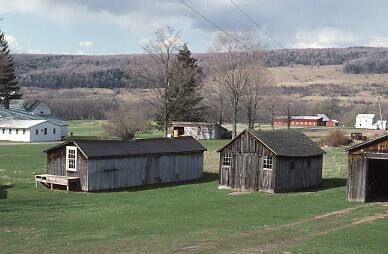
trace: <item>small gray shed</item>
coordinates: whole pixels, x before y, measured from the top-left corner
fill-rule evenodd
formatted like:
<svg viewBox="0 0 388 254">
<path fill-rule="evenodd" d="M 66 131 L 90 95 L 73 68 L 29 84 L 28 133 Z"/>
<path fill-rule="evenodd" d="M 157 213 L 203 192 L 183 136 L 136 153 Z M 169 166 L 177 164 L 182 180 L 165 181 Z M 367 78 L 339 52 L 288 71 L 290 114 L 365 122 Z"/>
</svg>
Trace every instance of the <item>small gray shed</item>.
<svg viewBox="0 0 388 254">
<path fill-rule="evenodd" d="M 227 139 L 231 139 L 232 136 L 230 131 L 220 125 L 216 123 L 198 122 L 172 122 L 173 135 L 174 137 L 183 136 L 191 136 L 198 140 L 206 140 Z"/>
<path fill-rule="evenodd" d="M 39 182 L 52 185 L 59 184 L 65 185 L 70 183 L 75 185 L 74 180 L 79 178 L 79 188 L 83 191 L 93 191 L 114 189 L 149 184 L 179 182 L 203 178 L 203 154 L 206 149 L 192 137 L 181 137 L 179 138 L 168 138 L 142 139 L 130 141 L 112 140 L 75 140 L 69 141 L 45 150 L 47 154 L 47 174 L 36 176 Z M 73 189 L 78 186 L 69 186 L 68 188 Z"/>
<path fill-rule="evenodd" d="M 220 154 L 219 181 L 220 188 L 225 188 L 246 191 L 258 191 L 273 192 L 292 191 L 322 185 L 322 175 L 323 155 L 325 152 L 310 139 L 301 132 L 289 130 L 261 131 L 245 130 L 225 146 L 218 150 Z"/>
</svg>

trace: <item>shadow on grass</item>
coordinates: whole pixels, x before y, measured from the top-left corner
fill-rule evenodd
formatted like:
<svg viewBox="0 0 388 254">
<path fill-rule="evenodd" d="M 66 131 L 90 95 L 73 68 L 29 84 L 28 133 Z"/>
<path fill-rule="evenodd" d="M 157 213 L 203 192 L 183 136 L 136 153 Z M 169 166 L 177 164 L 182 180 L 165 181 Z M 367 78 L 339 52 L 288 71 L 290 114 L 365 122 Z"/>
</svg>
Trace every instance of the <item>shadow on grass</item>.
<svg viewBox="0 0 388 254">
<path fill-rule="evenodd" d="M 218 173 L 213 173 L 205 172 L 204 171 L 203 176 L 201 179 L 185 181 L 176 182 L 170 183 L 154 184 L 150 184 L 125 188 L 116 189 L 108 190 L 93 191 L 93 193 L 112 192 L 135 192 L 139 191 L 156 189 L 172 187 L 184 185 L 188 185 L 205 183 L 209 182 L 218 181 L 219 178 Z"/>
<path fill-rule="evenodd" d="M 0 185 L 0 200 L 3 199 L 7 199 L 8 195 L 7 193 L 7 189 L 9 189 L 13 187 L 12 185 Z"/>
<path fill-rule="evenodd" d="M 324 178 L 323 181 L 323 183 L 319 186 L 309 188 L 305 189 L 296 190 L 295 192 L 317 192 L 332 189 L 341 187 L 346 186 L 346 179 L 344 178 Z M 286 191 L 289 192 L 293 192 L 291 191 Z"/>
</svg>

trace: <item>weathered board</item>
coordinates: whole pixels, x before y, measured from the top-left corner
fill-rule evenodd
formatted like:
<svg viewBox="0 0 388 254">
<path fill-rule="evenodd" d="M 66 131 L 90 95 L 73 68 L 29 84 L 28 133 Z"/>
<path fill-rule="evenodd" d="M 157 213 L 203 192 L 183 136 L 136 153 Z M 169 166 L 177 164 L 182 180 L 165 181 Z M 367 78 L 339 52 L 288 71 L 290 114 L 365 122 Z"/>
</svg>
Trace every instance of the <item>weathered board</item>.
<svg viewBox="0 0 388 254">
<path fill-rule="evenodd" d="M 203 154 L 196 154 L 157 155 L 144 156 L 140 157 L 117 158 L 111 159 L 89 159 L 88 191 L 104 190 L 122 188 L 147 184 L 164 183 L 178 182 L 199 179 L 203 176 Z"/>
</svg>

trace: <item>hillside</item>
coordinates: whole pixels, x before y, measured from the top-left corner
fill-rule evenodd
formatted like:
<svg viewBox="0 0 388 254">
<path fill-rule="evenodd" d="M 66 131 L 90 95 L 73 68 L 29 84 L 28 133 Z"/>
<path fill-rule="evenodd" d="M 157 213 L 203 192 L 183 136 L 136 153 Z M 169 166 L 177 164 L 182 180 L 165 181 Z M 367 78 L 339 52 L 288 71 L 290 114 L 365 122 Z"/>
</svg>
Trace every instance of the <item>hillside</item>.
<svg viewBox="0 0 388 254">
<path fill-rule="evenodd" d="M 25 87 L 64 88 L 84 87 L 107 88 L 150 88 L 150 83 L 144 74 L 147 67 L 148 56 L 143 54 L 130 55 L 97 56 L 75 55 L 43 55 L 17 54 L 15 57 L 15 65 L 20 84 Z M 378 59 L 382 53 L 387 52 L 387 49 L 358 47 L 359 48 L 307 49 L 298 49 L 276 50 L 267 51 L 263 52 L 267 67 L 291 67 L 295 65 L 301 64 L 309 66 L 340 65 L 345 64 L 350 61 L 354 61 L 368 57 L 369 62 Z M 208 63 L 208 54 L 195 54 L 206 74 Z M 388 71 L 388 68 L 383 71 Z"/>
</svg>

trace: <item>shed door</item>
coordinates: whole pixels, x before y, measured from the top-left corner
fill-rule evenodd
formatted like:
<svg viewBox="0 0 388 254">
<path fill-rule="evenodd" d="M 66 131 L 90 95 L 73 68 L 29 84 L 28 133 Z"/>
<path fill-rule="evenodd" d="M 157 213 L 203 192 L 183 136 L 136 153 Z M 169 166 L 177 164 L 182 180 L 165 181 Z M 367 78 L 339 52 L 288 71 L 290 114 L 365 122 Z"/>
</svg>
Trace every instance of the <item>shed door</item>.
<svg viewBox="0 0 388 254">
<path fill-rule="evenodd" d="M 259 168 L 258 185 L 258 189 L 263 190 L 272 190 L 273 188 L 272 182 L 272 178 L 274 166 L 274 157 L 269 155 L 265 156 L 259 157 Z"/>
<path fill-rule="evenodd" d="M 368 159 L 367 162 L 366 184 L 366 195 L 365 199 L 367 202 L 376 201 L 384 201 L 384 202 L 388 201 L 388 186 L 387 182 L 388 178 L 388 159 Z"/>
</svg>

